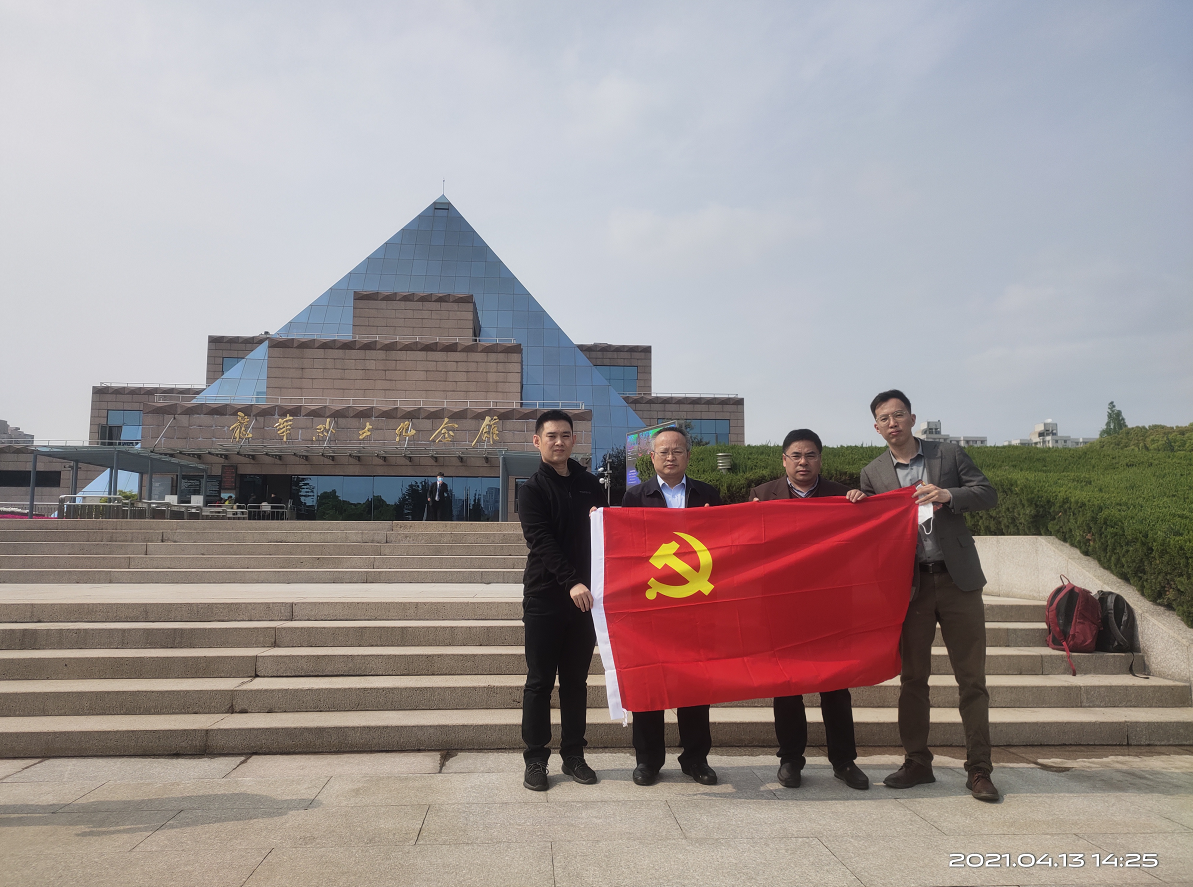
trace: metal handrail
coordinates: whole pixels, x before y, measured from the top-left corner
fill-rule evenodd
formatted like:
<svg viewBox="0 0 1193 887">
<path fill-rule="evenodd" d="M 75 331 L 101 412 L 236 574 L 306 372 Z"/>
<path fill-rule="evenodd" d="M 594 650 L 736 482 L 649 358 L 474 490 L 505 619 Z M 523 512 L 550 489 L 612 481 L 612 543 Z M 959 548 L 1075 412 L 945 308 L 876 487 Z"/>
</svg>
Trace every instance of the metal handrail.
<svg viewBox="0 0 1193 887">
<path fill-rule="evenodd" d="M 491 344 L 516 344 L 517 340 L 513 338 L 495 337 L 458 337 L 414 336 L 390 336 L 345 334 L 307 335 L 288 334 L 275 334 L 269 338 L 346 341 L 358 340 L 369 341 L 427 342 L 455 342 Z"/>
<path fill-rule="evenodd" d="M 201 403 L 242 404 L 246 406 L 265 405 L 290 406 L 335 406 L 435 408 L 478 409 L 549 409 L 582 410 L 588 409 L 584 402 L 544 401 L 452 400 L 418 399 L 385 399 L 306 397 L 273 397 L 261 396 L 250 400 L 234 395 L 206 395 Z M 185 395 L 171 394 L 159 394 L 154 396 L 157 403 L 194 403 Z"/>
<path fill-rule="evenodd" d="M 677 398 L 685 397 L 706 398 L 739 398 L 740 394 L 714 393 L 674 393 L 652 392 L 648 394 L 636 393 L 621 395 L 625 397 Z"/>
<path fill-rule="evenodd" d="M 119 387 L 142 388 L 182 388 L 203 390 L 208 386 L 204 384 L 180 383 L 151 383 L 129 382 L 101 382 L 95 387 L 109 387 L 114 388 Z"/>
</svg>

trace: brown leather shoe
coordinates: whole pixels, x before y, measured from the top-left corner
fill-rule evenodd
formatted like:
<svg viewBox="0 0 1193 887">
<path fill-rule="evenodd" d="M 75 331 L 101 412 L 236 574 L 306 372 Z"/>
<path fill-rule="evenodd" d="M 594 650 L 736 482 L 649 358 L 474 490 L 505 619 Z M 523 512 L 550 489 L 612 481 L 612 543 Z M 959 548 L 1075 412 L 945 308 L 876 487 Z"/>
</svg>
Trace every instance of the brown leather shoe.
<svg viewBox="0 0 1193 887">
<path fill-rule="evenodd" d="M 991 781 L 989 774 L 981 771 L 973 771 L 967 779 L 966 786 L 975 799 L 987 802 L 998 802 L 1001 794 Z"/>
<path fill-rule="evenodd" d="M 887 776 L 883 781 L 886 786 L 898 789 L 905 789 L 918 785 L 936 782 L 931 766 L 923 765 L 907 759 L 899 770 Z"/>
</svg>

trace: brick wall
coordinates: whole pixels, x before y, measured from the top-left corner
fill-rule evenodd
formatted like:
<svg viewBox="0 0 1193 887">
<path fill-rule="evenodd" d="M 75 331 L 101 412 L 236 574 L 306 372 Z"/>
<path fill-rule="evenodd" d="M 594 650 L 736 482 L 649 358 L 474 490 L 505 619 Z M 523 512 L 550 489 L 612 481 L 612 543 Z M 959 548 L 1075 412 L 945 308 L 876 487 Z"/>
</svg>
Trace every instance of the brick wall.
<svg viewBox="0 0 1193 887">
<path fill-rule="evenodd" d="M 652 396 L 625 396 L 627 403 L 647 425 L 655 425 L 659 420 L 684 419 L 728 419 L 730 424 L 730 444 L 744 444 L 744 398 L 724 397 L 666 397 Z"/>
<path fill-rule="evenodd" d="M 203 389 L 197 388 L 100 386 L 93 386 L 91 404 L 88 442 L 95 444 L 99 443 L 99 426 L 107 423 L 107 410 L 146 410 L 156 404 L 155 396 L 159 394 L 182 395 L 188 400 L 201 394 Z M 153 442 L 143 433 L 143 442 L 147 446 Z"/>
<path fill-rule="evenodd" d="M 223 358 L 244 358 L 267 338 L 263 336 L 209 336 L 206 366 L 206 384 L 210 385 L 223 375 Z"/>
<path fill-rule="evenodd" d="M 604 343 L 593 344 L 581 344 L 576 346 L 593 365 L 630 366 L 637 366 L 637 394 L 650 394 L 652 390 L 652 360 L 651 345 L 615 345 Z"/>
<path fill-rule="evenodd" d="M 353 336 L 449 338 L 476 338 L 479 333 L 479 320 L 472 296 L 467 294 L 435 294 L 355 292 L 353 307 Z"/>
<path fill-rule="evenodd" d="M 284 399 L 309 398 L 408 399 L 502 401 L 521 401 L 521 345 L 441 342 L 347 341 L 300 339 L 276 339 L 269 346 L 268 397 Z"/>
</svg>

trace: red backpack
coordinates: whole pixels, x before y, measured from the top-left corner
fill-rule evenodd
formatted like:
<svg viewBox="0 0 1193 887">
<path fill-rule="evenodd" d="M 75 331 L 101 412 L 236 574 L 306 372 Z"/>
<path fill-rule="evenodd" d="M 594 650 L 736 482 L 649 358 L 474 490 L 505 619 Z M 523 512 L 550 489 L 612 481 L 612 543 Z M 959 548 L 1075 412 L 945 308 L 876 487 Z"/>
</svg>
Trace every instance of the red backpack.
<svg viewBox="0 0 1193 887">
<path fill-rule="evenodd" d="M 1047 641 L 1049 647 L 1056 650 L 1064 649 L 1073 675 L 1078 674 L 1071 658 L 1071 652 L 1093 652 L 1101 629 L 1101 607 L 1097 597 L 1088 590 L 1075 586 L 1062 574 L 1060 578 L 1064 584 L 1054 589 L 1048 597 L 1046 609 Z"/>
</svg>

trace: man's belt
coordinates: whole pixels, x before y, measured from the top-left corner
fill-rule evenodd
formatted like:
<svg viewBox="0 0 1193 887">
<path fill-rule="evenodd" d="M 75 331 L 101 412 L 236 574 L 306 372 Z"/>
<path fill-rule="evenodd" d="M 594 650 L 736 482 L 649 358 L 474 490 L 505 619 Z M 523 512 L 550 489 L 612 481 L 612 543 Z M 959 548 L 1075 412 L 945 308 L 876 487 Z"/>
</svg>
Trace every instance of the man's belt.
<svg viewBox="0 0 1193 887">
<path fill-rule="evenodd" d="M 932 562 L 919 562 L 919 568 L 920 572 L 927 573 L 943 573 L 947 572 L 947 567 L 945 561 L 934 561 Z"/>
</svg>

